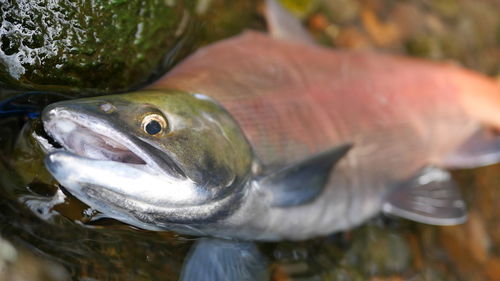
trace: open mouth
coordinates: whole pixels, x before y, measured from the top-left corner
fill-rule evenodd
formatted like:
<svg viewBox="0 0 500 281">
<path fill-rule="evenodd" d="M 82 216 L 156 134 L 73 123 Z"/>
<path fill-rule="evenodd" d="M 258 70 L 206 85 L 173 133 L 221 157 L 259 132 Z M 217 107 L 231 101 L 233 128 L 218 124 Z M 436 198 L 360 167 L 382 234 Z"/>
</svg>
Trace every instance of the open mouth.
<svg viewBox="0 0 500 281">
<path fill-rule="evenodd" d="M 205 204 L 217 209 L 220 204 L 219 200 L 214 201 L 213 191 L 204 188 L 189 178 L 177 163 L 169 154 L 130 131 L 126 122 L 119 119 L 100 118 L 90 110 L 59 104 L 46 109 L 42 115 L 44 129 L 48 136 L 44 138 L 42 133 L 35 137 L 46 152 L 45 165 L 48 171 L 66 190 L 91 207 L 119 220 L 133 224 L 139 222 L 142 226 L 142 222 L 135 215 L 157 209 L 172 215 L 178 208 L 189 208 L 200 205 L 200 213 L 206 212 Z M 57 148 L 58 143 L 62 148 Z"/>
<path fill-rule="evenodd" d="M 47 139 L 46 144 L 52 143 L 52 147 L 57 147 L 57 143 L 67 151 L 82 157 L 98 160 L 104 160 L 132 164 L 140 164 L 144 165 L 148 163 L 140 155 L 142 154 L 125 135 L 105 124 L 101 121 L 86 115 L 76 113 L 60 109 L 52 109 L 48 114 L 44 121 L 44 128 L 48 136 L 53 139 L 55 143 Z M 45 150 L 53 150 L 54 148 Z"/>
</svg>

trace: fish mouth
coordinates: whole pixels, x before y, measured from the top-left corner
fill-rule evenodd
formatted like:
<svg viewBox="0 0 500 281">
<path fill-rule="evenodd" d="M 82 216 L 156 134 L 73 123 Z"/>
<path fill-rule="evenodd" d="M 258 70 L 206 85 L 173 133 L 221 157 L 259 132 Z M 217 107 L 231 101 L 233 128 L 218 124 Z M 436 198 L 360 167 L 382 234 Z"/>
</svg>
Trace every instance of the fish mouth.
<svg viewBox="0 0 500 281">
<path fill-rule="evenodd" d="M 47 111 L 43 116 L 44 129 L 47 134 L 54 142 L 49 139 L 45 143 L 51 146 L 45 145 L 44 150 L 51 152 L 57 149 L 58 144 L 66 151 L 82 157 L 97 160 L 103 160 L 123 163 L 149 166 L 153 168 L 156 166 L 154 162 L 133 140 L 124 133 L 118 130 L 109 124 L 105 120 L 86 114 L 77 112 L 63 108 L 53 108 Z"/>
<path fill-rule="evenodd" d="M 166 155 L 158 156 L 159 152 L 151 145 L 127 132 L 127 128 L 85 111 L 59 105 L 47 108 L 42 115 L 45 133 L 63 148 L 55 148 L 48 139 L 38 141 L 47 154 L 44 165 L 60 184 L 84 202 L 91 206 L 99 206 L 98 210 L 104 209 L 102 202 L 110 201 L 110 197 L 121 198 L 119 202 L 134 201 L 133 205 L 142 204 L 149 205 L 177 206 L 202 204 L 211 194 L 198 188 L 197 184 L 177 171 L 181 169 Z M 89 199 L 89 194 L 94 194 L 93 198 Z"/>
</svg>

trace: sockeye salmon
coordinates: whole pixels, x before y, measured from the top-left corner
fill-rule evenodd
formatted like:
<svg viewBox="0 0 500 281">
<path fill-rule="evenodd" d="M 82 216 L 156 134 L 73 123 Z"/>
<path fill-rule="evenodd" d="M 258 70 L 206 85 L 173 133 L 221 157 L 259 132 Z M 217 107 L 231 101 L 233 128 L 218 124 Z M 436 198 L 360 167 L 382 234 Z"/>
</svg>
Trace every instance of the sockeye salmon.
<svg viewBox="0 0 500 281">
<path fill-rule="evenodd" d="M 58 181 L 82 201 L 109 216 L 146 229 L 166 229 L 188 234 L 256 240 L 304 239 L 351 228 L 382 212 L 426 223 L 445 225 L 460 223 L 466 218 L 466 209 L 449 173 L 442 168 L 472 167 L 497 163 L 500 159 L 500 142 L 491 129 L 500 129 L 500 88 L 498 83 L 482 75 L 456 66 L 376 53 L 333 50 L 294 40 L 278 39 L 262 33 L 248 31 L 243 34 L 200 49 L 148 89 L 133 93 L 60 102 L 47 107 L 43 113 L 44 128 L 64 149 L 51 149 L 46 159 L 46 167 Z"/>
</svg>

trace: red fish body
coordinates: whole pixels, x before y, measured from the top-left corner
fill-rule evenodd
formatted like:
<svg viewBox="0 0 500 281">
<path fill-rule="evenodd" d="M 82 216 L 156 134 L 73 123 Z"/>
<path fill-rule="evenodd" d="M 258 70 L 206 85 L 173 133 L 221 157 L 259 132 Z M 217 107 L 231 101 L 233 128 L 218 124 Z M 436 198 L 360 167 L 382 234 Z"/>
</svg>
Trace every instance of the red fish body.
<svg viewBox="0 0 500 281">
<path fill-rule="evenodd" d="M 427 165 L 451 165 L 445 160 L 485 124 L 500 127 L 500 87 L 494 81 L 475 73 L 454 66 L 374 53 L 333 50 L 315 46 L 276 40 L 260 33 L 248 32 L 241 36 L 223 41 L 198 51 L 155 84 L 152 88 L 178 89 L 210 96 L 222 104 L 237 121 L 251 144 L 257 160 L 263 167 L 278 168 L 344 143 L 352 143 L 353 147 L 336 172 L 328 187 L 335 190 L 335 178 L 346 186 L 348 197 L 353 199 L 346 214 L 351 223 L 357 223 L 379 211 L 388 192 Z"/>
</svg>

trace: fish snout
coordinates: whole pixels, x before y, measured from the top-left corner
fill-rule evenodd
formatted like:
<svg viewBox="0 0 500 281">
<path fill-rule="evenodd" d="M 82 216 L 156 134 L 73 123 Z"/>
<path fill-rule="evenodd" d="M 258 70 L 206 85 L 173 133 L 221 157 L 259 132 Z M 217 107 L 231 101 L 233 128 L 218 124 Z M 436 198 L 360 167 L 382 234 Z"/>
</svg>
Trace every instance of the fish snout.
<svg viewBox="0 0 500 281">
<path fill-rule="evenodd" d="M 46 157 L 44 161 L 46 169 L 54 176 L 57 180 L 65 182 L 68 177 L 74 172 L 69 165 L 66 165 L 66 163 L 70 163 L 74 157 L 71 153 L 64 151 L 57 151 L 49 153 Z"/>
</svg>

